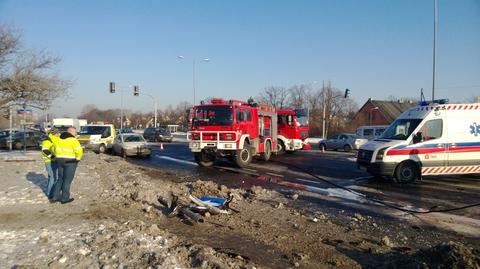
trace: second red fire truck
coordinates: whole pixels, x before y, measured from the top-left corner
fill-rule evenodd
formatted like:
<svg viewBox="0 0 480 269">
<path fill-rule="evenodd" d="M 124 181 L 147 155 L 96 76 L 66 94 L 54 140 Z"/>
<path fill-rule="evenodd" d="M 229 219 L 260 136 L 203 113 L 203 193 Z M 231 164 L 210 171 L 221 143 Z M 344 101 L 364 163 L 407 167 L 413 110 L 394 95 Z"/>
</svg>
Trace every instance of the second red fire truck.
<svg viewBox="0 0 480 269">
<path fill-rule="evenodd" d="M 202 103 L 192 109 L 191 113 L 189 139 L 189 146 L 194 155 L 196 162 L 202 166 L 212 166 L 217 158 L 226 157 L 240 167 L 245 167 L 252 161 L 253 156 L 260 156 L 264 161 L 268 161 L 273 153 L 286 151 L 290 152 L 303 148 L 303 141 L 308 135 L 308 126 L 305 113 L 299 110 L 284 110 L 276 111 L 270 106 L 255 104 L 238 100 L 212 99 L 210 103 Z"/>
</svg>

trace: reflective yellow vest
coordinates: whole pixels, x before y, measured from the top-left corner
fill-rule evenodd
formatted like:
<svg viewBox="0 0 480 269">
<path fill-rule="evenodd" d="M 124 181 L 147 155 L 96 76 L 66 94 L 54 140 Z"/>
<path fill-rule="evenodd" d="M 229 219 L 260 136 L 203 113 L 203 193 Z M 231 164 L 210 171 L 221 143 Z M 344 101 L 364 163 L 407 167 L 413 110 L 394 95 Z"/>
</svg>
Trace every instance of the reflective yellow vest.
<svg viewBox="0 0 480 269">
<path fill-rule="evenodd" d="M 41 152 L 42 158 L 44 161 L 44 163 L 51 163 L 51 162 L 54 158 L 54 145 L 49 134 L 49 137 L 42 141 L 41 148 Z M 47 150 L 51 152 L 51 153 L 52 154 L 48 155 L 43 151 L 46 150 Z"/>
<path fill-rule="evenodd" d="M 72 137 L 68 137 L 63 139 L 59 138 L 58 140 L 54 140 L 54 154 L 57 159 L 61 158 L 64 159 L 75 159 L 79 161 L 82 158 L 83 154 L 83 150 L 79 142 L 76 138 Z"/>
</svg>

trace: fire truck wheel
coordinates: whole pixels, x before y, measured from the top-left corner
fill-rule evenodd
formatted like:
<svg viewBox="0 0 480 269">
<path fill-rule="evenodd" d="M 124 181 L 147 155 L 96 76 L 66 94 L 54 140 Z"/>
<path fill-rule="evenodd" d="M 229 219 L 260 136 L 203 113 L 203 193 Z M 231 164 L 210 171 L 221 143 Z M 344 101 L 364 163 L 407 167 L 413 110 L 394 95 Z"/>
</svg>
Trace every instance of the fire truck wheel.
<svg viewBox="0 0 480 269">
<path fill-rule="evenodd" d="M 264 161 L 268 161 L 270 159 L 272 150 L 271 149 L 271 142 L 269 141 L 267 141 L 265 145 L 265 152 L 262 154 L 262 158 Z"/>
<path fill-rule="evenodd" d="M 243 149 L 239 150 L 236 152 L 235 161 L 236 165 L 240 167 L 241 168 L 248 166 L 252 159 L 252 154 L 249 148 L 249 145 L 245 144 Z"/>
<path fill-rule="evenodd" d="M 285 146 L 283 142 L 284 141 L 279 140 L 277 144 L 277 155 L 283 155 L 285 152 Z"/>
<path fill-rule="evenodd" d="M 418 169 L 414 163 L 410 162 L 404 162 L 399 165 L 398 166 L 395 171 L 395 182 L 400 183 L 411 183 L 415 181 L 418 177 Z"/>
<path fill-rule="evenodd" d="M 202 152 L 194 153 L 194 156 L 196 163 L 203 167 L 209 167 L 213 166 L 215 160 L 215 156 L 208 154 L 203 151 Z"/>
</svg>

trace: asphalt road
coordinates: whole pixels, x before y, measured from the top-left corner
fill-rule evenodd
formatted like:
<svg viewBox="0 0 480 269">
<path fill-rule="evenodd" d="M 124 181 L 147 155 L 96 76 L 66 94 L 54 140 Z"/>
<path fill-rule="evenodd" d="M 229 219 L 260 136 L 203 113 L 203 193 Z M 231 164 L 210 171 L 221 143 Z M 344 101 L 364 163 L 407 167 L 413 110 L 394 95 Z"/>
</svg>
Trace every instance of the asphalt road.
<svg viewBox="0 0 480 269">
<path fill-rule="evenodd" d="M 268 163 L 257 159 L 246 169 L 240 169 L 227 161 L 218 160 L 214 167 L 209 168 L 199 167 L 194 161 L 193 156 L 186 143 L 164 143 L 162 151 L 159 143 L 152 143 L 152 157 L 148 159 L 130 159 L 130 161 L 143 166 L 148 166 L 164 170 L 168 170 L 178 175 L 179 181 L 196 179 L 211 180 L 228 187 L 247 188 L 256 185 L 286 192 L 296 190 L 304 190 L 318 195 L 306 196 L 306 202 L 316 204 L 329 202 L 329 206 L 348 210 L 352 208 L 357 211 L 367 211 L 368 214 L 388 217 L 406 213 L 371 202 L 375 199 L 403 209 L 416 211 L 439 210 L 455 208 L 480 202 L 480 175 L 446 176 L 426 177 L 421 181 L 411 184 L 397 184 L 388 179 L 377 181 L 362 170 L 358 169 L 355 160 L 354 153 L 349 153 L 330 151 L 323 153 L 316 150 L 299 152 L 273 157 Z M 475 207 L 446 213 L 435 213 L 436 221 L 442 226 L 446 225 L 453 229 L 462 229 L 466 222 L 468 227 L 480 232 L 480 207 Z M 460 228 L 454 227 L 457 221 L 447 222 L 454 217 L 461 220 L 462 224 Z M 362 194 L 356 196 L 353 192 Z"/>
</svg>

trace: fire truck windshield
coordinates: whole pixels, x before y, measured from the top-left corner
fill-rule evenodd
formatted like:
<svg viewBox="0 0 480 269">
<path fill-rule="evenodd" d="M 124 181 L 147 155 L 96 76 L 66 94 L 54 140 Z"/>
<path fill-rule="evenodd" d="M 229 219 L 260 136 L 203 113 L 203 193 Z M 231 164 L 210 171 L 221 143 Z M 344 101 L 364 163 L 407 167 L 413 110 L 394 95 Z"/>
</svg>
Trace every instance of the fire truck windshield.
<svg viewBox="0 0 480 269">
<path fill-rule="evenodd" d="M 195 126 L 216 125 L 230 125 L 233 123 L 233 119 L 232 106 L 199 106 L 201 107 L 196 107 L 193 122 Z"/>
<path fill-rule="evenodd" d="M 308 116 L 305 110 L 306 109 L 295 109 L 295 112 L 299 126 L 308 126 Z"/>
</svg>

